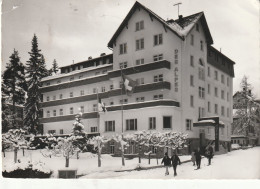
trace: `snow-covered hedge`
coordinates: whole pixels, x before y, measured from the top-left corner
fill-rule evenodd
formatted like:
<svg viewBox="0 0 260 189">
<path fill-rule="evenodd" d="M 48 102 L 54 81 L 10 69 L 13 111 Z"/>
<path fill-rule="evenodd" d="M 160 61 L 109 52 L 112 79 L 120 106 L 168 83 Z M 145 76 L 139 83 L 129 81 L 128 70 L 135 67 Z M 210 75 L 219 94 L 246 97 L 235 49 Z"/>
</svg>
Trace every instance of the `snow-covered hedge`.
<svg viewBox="0 0 260 189">
<path fill-rule="evenodd" d="M 52 172 L 49 168 L 48 169 L 44 163 L 39 161 L 40 162 L 32 162 L 34 163 L 26 162 L 14 163 L 14 164 L 6 166 L 3 167 L 3 173 L 2 171 L 3 177 L 14 178 L 48 178 L 51 176 Z"/>
</svg>

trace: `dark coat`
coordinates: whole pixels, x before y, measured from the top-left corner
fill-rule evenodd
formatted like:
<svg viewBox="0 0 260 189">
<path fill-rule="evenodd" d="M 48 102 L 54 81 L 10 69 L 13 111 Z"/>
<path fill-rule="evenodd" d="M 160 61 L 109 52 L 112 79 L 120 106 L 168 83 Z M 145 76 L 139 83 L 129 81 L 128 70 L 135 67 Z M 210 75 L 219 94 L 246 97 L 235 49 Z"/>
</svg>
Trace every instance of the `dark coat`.
<svg viewBox="0 0 260 189">
<path fill-rule="evenodd" d="M 207 158 L 212 158 L 213 156 L 213 148 L 210 146 L 209 146 L 206 152 L 207 153 L 205 153 Z"/>
<path fill-rule="evenodd" d="M 181 164 L 181 162 L 178 156 L 179 155 L 173 155 L 171 158 L 172 164 L 174 166 L 178 166 L 176 165 Z"/>
<path fill-rule="evenodd" d="M 201 152 L 200 151 L 196 151 L 195 154 L 196 160 L 201 160 Z"/>
<path fill-rule="evenodd" d="M 171 164 L 171 160 L 168 156 L 164 156 L 164 158 L 162 160 L 161 164 L 164 163 L 164 166 L 170 166 Z"/>
</svg>

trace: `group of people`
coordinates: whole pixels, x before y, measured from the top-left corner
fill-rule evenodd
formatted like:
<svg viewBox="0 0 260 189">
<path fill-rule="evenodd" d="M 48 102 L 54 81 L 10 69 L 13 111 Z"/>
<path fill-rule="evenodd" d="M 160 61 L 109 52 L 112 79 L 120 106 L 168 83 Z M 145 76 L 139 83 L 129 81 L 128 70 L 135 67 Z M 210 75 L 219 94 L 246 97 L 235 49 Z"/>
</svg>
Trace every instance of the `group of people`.
<svg viewBox="0 0 260 189">
<path fill-rule="evenodd" d="M 166 170 L 165 175 L 169 175 L 169 168 L 171 165 L 172 164 L 174 172 L 174 176 L 177 176 L 177 165 L 180 165 L 181 163 L 180 159 L 176 153 L 174 151 L 171 158 L 169 157 L 167 152 L 166 152 L 164 157 L 162 160 L 161 164 L 164 163 L 164 165 L 166 168 Z M 193 151 L 191 154 L 191 161 L 193 162 L 193 166 L 197 166 L 197 169 L 200 169 L 201 161 L 201 152 L 199 147 L 198 149 Z M 211 145 L 209 145 L 206 147 L 205 156 L 208 160 L 208 165 L 211 165 L 211 159 L 213 158 L 214 152 L 213 154 L 213 149 Z"/>
</svg>

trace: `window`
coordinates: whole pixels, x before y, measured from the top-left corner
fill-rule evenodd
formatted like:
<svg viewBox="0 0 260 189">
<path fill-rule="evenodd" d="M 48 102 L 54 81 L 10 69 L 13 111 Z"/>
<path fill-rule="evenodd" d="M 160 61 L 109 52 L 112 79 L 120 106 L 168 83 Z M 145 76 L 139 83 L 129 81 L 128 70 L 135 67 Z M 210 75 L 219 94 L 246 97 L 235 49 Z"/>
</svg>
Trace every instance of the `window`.
<svg viewBox="0 0 260 189">
<path fill-rule="evenodd" d="M 154 35 L 154 46 L 159 45 L 163 43 L 163 38 L 162 34 L 157 34 L 159 35 Z"/>
<path fill-rule="evenodd" d="M 194 67 L 194 56 L 192 54 L 190 57 L 190 66 Z"/>
<path fill-rule="evenodd" d="M 141 22 L 137 22 L 136 25 L 136 31 L 138 31 L 144 29 L 144 21 L 139 21 Z"/>
<path fill-rule="evenodd" d="M 80 108 L 80 112 L 83 113 L 84 113 L 84 106 L 81 106 Z"/>
<path fill-rule="evenodd" d="M 224 99 L 224 90 L 221 90 L 221 98 Z"/>
<path fill-rule="evenodd" d="M 186 130 L 191 130 L 192 120 L 188 119 L 186 119 Z"/>
<path fill-rule="evenodd" d="M 205 115 L 205 109 L 201 107 L 199 107 L 199 117 L 204 117 Z"/>
<path fill-rule="evenodd" d="M 209 101 L 208 102 L 208 112 L 211 112 L 211 105 Z"/>
<path fill-rule="evenodd" d="M 84 90 L 81 90 L 80 93 L 81 96 L 85 95 L 84 94 Z"/>
<path fill-rule="evenodd" d="M 154 95 L 154 98 L 153 96 L 154 100 L 164 99 L 163 98 L 163 94 L 158 94 L 160 95 Z"/>
<path fill-rule="evenodd" d="M 229 93 L 227 91 L 227 101 L 229 101 Z"/>
<path fill-rule="evenodd" d="M 75 113 L 73 111 L 73 107 L 71 107 L 70 110 L 70 114 L 71 114 Z"/>
<path fill-rule="evenodd" d="M 127 119 L 126 122 L 126 130 L 137 130 L 137 119 Z"/>
<path fill-rule="evenodd" d="M 200 41 L 200 48 L 202 52 L 204 50 L 204 46 L 203 41 Z"/>
<path fill-rule="evenodd" d="M 190 75 L 190 86 L 192 86 L 193 88 L 194 84 L 194 76 L 192 75 Z"/>
<path fill-rule="evenodd" d="M 74 79 L 74 77 L 72 77 L 71 76 L 70 81 L 73 81 Z"/>
<path fill-rule="evenodd" d="M 144 84 L 144 78 L 140 78 L 136 79 L 136 84 L 139 85 Z"/>
<path fill-rule="evenodd" d="M 63 94 L 60 94 L 59 97 L 61 100 L 63 98 Z"/>
<path fill-rule="evenodd" d="M 110 90 L 113 90 L 114 88 L 114 86 L 112 85 L 110 85 Z"/>
<path fill-rule="evenodd" d="M 46 98 L 46 101 L 49 101 L 50 97 L 48 95 Z"/>
<path fill-rule="evenodd" d="M 60 129 L 60 134 L 64 134 L 64 133 L 63 129 Z"/>
<path fill-rule="evenodd" d="M 210 84 L 208 84 L 208 94 L 210 94 Z"/>
<path fill-rule="evenodd" d="M 59 80 L 58 79 L 57 84 L 61 83 L 61 80 Z"/>
<path fill-rule="evenodd" d="M 218 73 L 215 69 L 214 75 L 214 79 L 217 80 L 218 80 Z"/>
<path fill-rule="evenodd" d="M 156 129 L 156 117 L 149 117 L 149 128 L 150 130 L 155 129 Z"/>
<path fill-rule="evenodd" d="M 221 106 L 221 115 L 224 116 L 225 116 L 224 107 L 225 106 Z"/>
<path fill-rule="evenodd" d="M 151 150 L 153 154 L 157 154 L 157 147 L 155 146 L 151 146 L 152 149 Z"/>
<path fill-rule="evenodd" d="M 127 62 L 121 62 L 123 63 L 119 63 L 120 70 L 121 69 L 127 68 Z"/>
<path fill-rule="evenodd" d="M 229 86 L 229 77 L 227 77 L 227 86 Z"/>
<path fill-rule="evenodd" d="M 218 89 L 219 88 L 215 87 L 215 97 L 218 97 Z"/>
<path fill-rule="evenodd" d="M 163 128 L 166 129 L 170 129 L 171 127 L 172 121 L 170 120 L 172 120 L 171 116 L 164 116 L 163 119 Z"/>
<path fill-rule="evenodd" d="M 154 57 L 154 61 L 158 61 L 163 59 L 163 54 L 158 54 L 160 55 L 154 55 L 153 59 Z"/>
<path fill-rule="evenodd" d="M 194 107 L 194 96 L 192 94 L 190 97 L 190 106 L 193 107 Z"/>
<path fill-rule="evenodd" d="M 115 121 L 105 121 L 105 132 L 114 132 L 115 130 Z"/>
<path fill-rule="evenodd" d="M 101 86 L 101 92 L 105 92 L 106 90 L 104 85 L 102 88 Z"/>
<path fill-rule="evenodd" d="M 70 92 L 70 97 L 73 97 L 73 92 Z"/>
<path fill-rule="evenodd" d="M 208 76 L 209 78 L 211 74 L 210 71 L 210 67 L 208 67 Z"/>
<path fill-rule="evenodd" d="M 93 110 L 94 112 L 98 111 L 97 106 L 97 104 L 93 104 Z"/>
<path fill-rule="evenodd" d="M 221 135 L 224 135 L 224 128 L 221 128 Z"/>
<path fill-rule="evenodd" d="M 163 74 L 158 74 L 160 75 L 155 75 L 154 78 L 154 82 L 159 82 L 163 81 Z"/>
<path fill-rule="evenodd" d="M 205 81 L 205 73 L 204 68 L 199 67 L 199 79 Z"/>
<path fill-rule="evenodd" d="M 218 104 L 215 104 L 215 112 L 213 113 L 218 114 Z"/>
<path fill-rule="evenodd" d="M 91 127 L 90 130 L 91 128 L 91 133 L 97 132 L 97 127 Z"/>
<path fill-rule="evenodd" d="M 230 115 L 229 116 L 230 112 L 228 107 L 227 110 L 227 117 L 231 116 Z"/>
<path fill-rule="evenodd" d="M 200 32 L 199 31 L 199 24 L 197 22 L 196 27 L 196 31 Z"/>
<path fill-rule="evenodd" d="M 97 92 L 97 88 L 93 88 L 93 93 L 96 94 Z"/>
<path fill-rule="evenodd" d="M 221 83 L 225 84 L 224 81 L 224 76 L 225 75 L 221 74 Z"/>
<path fill-rule="evenodd" d="M 136 40 L 136 51 L 144 49 L 144 38 Z"/>
<path fill-rule="evenodd" d="M 193 47 L 194 43 L 194 36 L 195 35 L 191 34 L 191 39 L 190 43 Z"/>
<path fill-rule="evenodd" d="M 54 100 L 56 100 L 56 96 L 54 94 L 53 99 Z"/>
<path fill-rule="evenodd" d="M 128 103 L 128 99 L 123 99 L 122 101 L 122 99 L 119 101 L 121 105 L 123 101 L 123 104 L 127 104 Z"/>
<path fill-rule="evenodd" d="M 136 102 L 144 102 L 145 101 L 145 97 L 137 97 L 136 100 Z"/>
<path fill-rule="evenodd" d="M 60 109 L 60 115 L 63 115 L 63 109 Z"/>
<path fill-rule="evenodd" d="M 127 43 L 123 43 L 125 44 L 120 44 L 120 45 L 119 48 L 120 46 L 119 50 L 119 54 L 126 54 L 127 52 Z"/>
<path fill-rule="evenodd" d="M 48 119 L 50 116 L 50 111 L 48 109 L 47 114 Z"/>
<path fill-rule="evenodd" d="M 136 60 L 136 65 L 139 65 L 144 64 L 144 59 L 143 58 L 141 59 Z"/>
<path fill-rule="evenodd" d="M 211 134 L 210 130 L 211 131 L 210 127 L 207 128 L 208 132 L 208 136 L 209 135 Z"/>
<path fill-rule="evenodd" d="M 205 88 L 201 87 L 199 87 L 199 97 L 203 99 L 205 99 Z"/>
<path fill-rule="evenodd" d="M 55 134 L 56 132 L 56 130 L 48 130 L 48 134 Z"/>
</svg>

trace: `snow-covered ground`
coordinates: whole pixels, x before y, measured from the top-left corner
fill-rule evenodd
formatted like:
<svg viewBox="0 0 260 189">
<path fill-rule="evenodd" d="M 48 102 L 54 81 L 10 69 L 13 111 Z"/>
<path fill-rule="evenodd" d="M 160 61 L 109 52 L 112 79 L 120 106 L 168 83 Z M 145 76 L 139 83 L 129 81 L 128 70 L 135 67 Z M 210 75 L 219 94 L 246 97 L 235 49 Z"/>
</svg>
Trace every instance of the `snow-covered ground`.
<svg viewBox="0 0 260 189">
<path fill-rule="evenodd" d="M 164 168 L 159 168 L 137 171 L 132 171 L 114 172 L 121 170 L 130 170 L 139 166 L 138 162 L 138 158 L 130 159 L 132 160 L 125 159 L 126 166 L 122 166 L 122 161 L 120 157 L 112 157 L 109 155 L 102 155 L 102 166 L 98 168 L 97 156 L 90 153 L 86 153 L 80 154 L 80 159 L 77 160 L 75 156 L 71 158 L 69 167 L 78 170 L 78 175 L 85 175 L 79 178 L 103 179 L 106 178 L 112 179 L 116 178 L 133 179 L 203 179 L 260 179 L 260 147 L 255 147 L 250 149 L 233 151 L 227 154 L 219 155 L 214 156 L 211 166 L 207 166 L 207 159 L 203 157 L 201 164 L 201 169 L 197 170 L 193 170 L 195 169 L 191 162 L 184 163 L 177 168 L 178 177 L 173 177 L 173 171 L 170 167 L 170 175 L 164 176 L 165 170 Z M 48 167 L 54 171 L 53 178 L 57 178 L 57 169 L 65 169 L 65 158 L 61 157 L 57 157 L 47 158 L 43 157 L 39 150 L 29 151 L 25 151 L 25 157 L 22 156 L 22 152 L 21 149 L 18 153 L 18 157 L 22 162 L 31 160 L 44 162 Z M 2 155 L 3 165 L 3 170 L 13 164 L 13 152 L 7 152 L 5 159 Z M 157 166 L 157 160 L 152 158 L 150 166 L 148 163 L 148 159 L 142 159 L 141 167 L 146 167 Z M 181 161 L 189 160 L 191 156 L 180 156 Z M 161 159 L 159 159 L 159 166 L 161 162 Z"/>
</svg>

